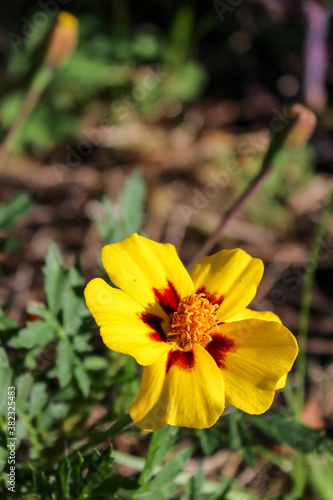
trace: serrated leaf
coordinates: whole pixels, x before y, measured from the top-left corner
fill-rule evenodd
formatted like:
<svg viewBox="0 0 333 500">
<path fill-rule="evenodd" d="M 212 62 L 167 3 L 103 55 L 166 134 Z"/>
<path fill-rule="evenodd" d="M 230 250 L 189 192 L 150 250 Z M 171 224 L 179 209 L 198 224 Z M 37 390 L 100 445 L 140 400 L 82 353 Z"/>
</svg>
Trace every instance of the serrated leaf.
<svg viewBox="0 0 333 500">
<path fill-rule="evenodd" d="M 30 197 L 27 193 L 23 192 L 19 192 L 7 201 L 0 204 L 0 229 L 4 230 L 9 228 L 15 226 L 24 215 L 30 211 L 33 205 Z"/>
<path fill-rule="evenodd" d="M 82 472 L 85 466 L 83 457 L 79 451 L 76 450 L 72 453 L 64 457 L 60 465 L 60 469 L 62 466 L 62 477 L 59 478 L 61 482 L 61 488 L 65 495 L 68 495 L 64 498 L 78 498 L 80 492 L 84 484 L 82 478 Z"/>
<path fill-rule="evenodd" d="M 73 369 L 74 357 L 71 345 L 68 339 L 64 338 L 59 341 L 57 348 L 56 366 L 55 366 L 60 385 L 61 388 L 65 387 L 70 381 L 72 377 L 73 373 Z"/>
<path fill-rule="evenodd" d="M 55 337 L 55 333 L 51 326 L 47 323 L 40 320 L 32 322 L 27 322 L 27 327 L 19 331 L 18 335 L 9 340 L 8 345 L 13 348 L 19 349 L 20 348 L 31 349 L 36 347 L 43 348 L 49 344 Z"/>
<path fill-rule="evenodd" d="M 245 420 L 249 422 L 266 435 L 272 438 L 282 444 L 288 444 L 294 449 L 302 451 L 306 453 L 317 450 L 326 441 L 325 437 L 321 435 L 320 431 L 311 429 L 287 416 L 283 414 L 270 412 L 271 413 L 258 416 L 246 416 Z"/>
<path fill-rule="evenodd" d="M 90 457 L 88 465 L 88 472 L 87 476 L 86 483 L 79 497 L 79 500 L 84 499 L 91 499 L 94 495 L 94 490 L 102 485 L 104 481 L 110 478 L 114 474 L 114 469 L 111 465 L 113 461 L 112 452 L 112 446 L 111 446 L 105 450 L 101 453 L 95 450 L 92 456 Z"/>
<path fill-rule="evenodd" d="M 47 298 L 48 306 L 51 311 L 55 316 L 59 311 L 62 303 L 64 286 L 65 286 L 66 272 L 63 267 L 63 262 L 60 254 L 55 244 L 52 242 L 49 247 L 43 270 L 45 282 L 44 286 Z"/>
</svg>

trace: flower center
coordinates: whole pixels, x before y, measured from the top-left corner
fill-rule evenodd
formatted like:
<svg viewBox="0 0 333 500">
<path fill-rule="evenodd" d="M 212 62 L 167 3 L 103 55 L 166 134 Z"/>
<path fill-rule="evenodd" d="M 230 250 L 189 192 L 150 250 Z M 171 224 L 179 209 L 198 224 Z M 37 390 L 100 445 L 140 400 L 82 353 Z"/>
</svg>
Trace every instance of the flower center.
<svg viewBox="0 0 333 500">
<path fill-rule="evenodd" d="M 178 346 L 186 352 L 190 351 L 194 343 L 207 345 L 212 339 L 209 333 L 212 328 L 216 326 L 218 329 L 216 315 L 215 313 L 219 306 L 218 304 L 211 304 L 204 293 L 190 295 L 182 299 L 179 304 L 178 309 L 171 316 L 171 331 L 167 335 L 168 339 L 177 342 Z"/>
</svg>

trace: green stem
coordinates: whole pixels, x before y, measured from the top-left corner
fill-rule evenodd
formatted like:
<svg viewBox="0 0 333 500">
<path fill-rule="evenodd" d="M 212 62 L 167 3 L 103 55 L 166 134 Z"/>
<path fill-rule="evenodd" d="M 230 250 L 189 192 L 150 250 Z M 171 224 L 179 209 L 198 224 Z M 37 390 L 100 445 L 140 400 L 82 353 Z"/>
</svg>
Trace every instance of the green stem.
<svg viewBox="0 0 333 500">
<path fill-rule="evenodd" d="M 210 238 L 206 242 L 192 260 L 188 267 L 190 270 L 194 265 L 194 264 L 209 253 L 220 238 L 223 232 L 233 217 L 235 217 L 254 194 L 274 168 L 274 159 L 284 146 L 290 132 L 294 126 L 297 117 L 295 115 L 281 131 L 273 135 L 268 149 L 264 157 L 262 164 L 261 169 L 257 175 L 248 186 L 245 191 L 228 211 L 222 217 L 220 224 Z"/>
<path fill-rule="evenodd" d="M 8 131 L 0 147 L 0 172 L 4 166 L 17 135 L 34 107 L 39 100 L 42 94 L 50 82 L 53 75 L 53 70 L 48 67 L 42 67 L 37 73 L 35 77 L 20 109 L 14 121 Z"/>
<path fill-rule="evenodd" d="M 299 354 L 295 364 L 296 370 L 296 383 L 297 417 L 299 418 L 304 406 L 305 398 L 306 355 L 309 321 L 313 283 L 318 262 L 318 257 L 328 218 L 333 199 L 333 188 L 331 188 L 321 214 L 316 230 L 310 251 L 310 253 L 305 272 L 302 298 L 301 303 L 299 329 L 298 341 L 299 347 Z"/>
<path fill-rule="evenodd" d="M 305 454 L 300 452 L 295 452 L 292 473 L 294 483 L 293 484 L 292 498 L 301 499 L 305 497 L 303 495 L 307 480 L 307 475 L 306 471 L 307 467 Z"/>
</svg>

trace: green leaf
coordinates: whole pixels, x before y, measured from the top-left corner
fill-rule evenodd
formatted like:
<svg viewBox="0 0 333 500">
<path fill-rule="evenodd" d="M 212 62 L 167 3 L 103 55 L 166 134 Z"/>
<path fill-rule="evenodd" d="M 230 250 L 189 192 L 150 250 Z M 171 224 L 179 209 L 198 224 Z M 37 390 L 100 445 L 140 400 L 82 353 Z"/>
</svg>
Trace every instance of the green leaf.
<svg viewBox="0 0 333 500">
<path fill-rule="evenodd" d="M 123 190 L 120 196 L 117 206 L 107 198 L 103 197 L 101 201 L 101 206 L 104 213 L 103 217 L 97 217 L 93 220 L 103 240 L 107 243 L 111 243 L 122 240 L 131 234 L 140 231 L 144 218 L 144 213 L 143 209 L 145 194 L 145 186 L 140 169 L 135 169 L 127 179 Z"/>
<path fill-rule="evenodd" d="M 102 486 L 100 485 L 112 476 L 114 471 L 113 467 L 111 465 L 113 461 L 112 452 L 112 445 L 101 453 L 99 451 L 95 450 L 90 460 L 86 481 L 86 484 L 83 489 L 79 497 L 79 500 L 88 498 L 89 500 L 93 497 L 95 488 Z"/>
<path fill-rule="evenodd" d="M 309 474 L 309 481 L 316 496 L 322 500 L 332 500 L 333 496 L 332 468 L 332 464 L 328 462 L 326 458 L 323 454 L 314 453 L 309 454 L 307 458 Z"/>
<path fill-rule="evenodd" d="M 84 484 L 82 480 L 82 472 L 84 468 L 84 459 L 80 452 L 79 453 L 76 449 L 72 454 L 68 455 L 67 452 L 64 457 L 60 463 L 58 475 L 58 483 L 60 484 L 60 488 L 66 500 L 69 498 L 77 498 Z"/>
<path fill-rule="evenodd" d="M 191 478 L 186 485 L 184 493 L 181 497 L 181 500 L 201 500 L 202 496 L 201 497 L 202 488 L 204 481 L 204 472 L 202 466 L 200 466 L 196 474 L 191 477 Z"/>
<path fill-rule="evenodd" d="M 0 306 L 0 332 L 5 332 L 8 330 L 13 330 L 18 328 L 17 323 L 12 319 L 6 316 L 2 308 Z"/>
<path fill-rule="evenodd" d="M 63 298 L 63 292 L 65 284 L 66 273 L 63 267 L 63 262 L 60 254 L 55 244 L 52 242 L 49 247 L 45 263 L 43 269 L 45 280 L 45 284 L 44 286 L 47 298 L 48 305 L 52 313 L 55 315 L 59 312 Z"/>
<path fill-rule="evenodd" d="M 4 348 L 0 347 L 0 414 L 4 416 L 7 412 L 8 392 L 8 388 L 11 384 L 12 372 L 6 352 Z"/>
<path fill-rule="evenodd" d="M 64 279 L 64 283 L 62 295 L 63 298 L 62 303 L 64 329 L 66 334 L 71 335 L 76 334 L 80 327 L 82 322 L 82 317 L 79 313 L 84 306 L 83 293 L 83 280 L 78 268 L 78 263 L 66 272 L 66 278 Z"/>
<path fill-rule="evenodd" d="M 126 237 L 133 233 L 140 231 L 144 220 L 143 205 L 146 191 L 141 170 L 137 169 L 131 173 L 126 182 L 120 197 L 121 215 L 124 227 L 124 237 Z"/>
<path fill-rule="evenodd" d="M 56 419 L 64 419 L 68 412 L 68 405 L 64 403 L 51 403 L 48 407 L 48 409 L 52 417 Z"/>
<path fill-rule="evenodd" d="M 255 455 L 252 448 L 253 441 L 250 434 L 246 429 L 242 421 L 242 414 L 235 411 L 229 414 L 230 430 L 230 444 L 233 449 L 239 452 L 249 467 L 254 467 L 255 463 Z"/>
<path fill-rule="evenodd" d="M 74 374 L 77 381 L 79 387 L 84 397 L 88 397 L 90 390 L 90 379 L 88 374 L 82 363 L 79 358 L 75 357 L 75 361 Z"/>
<path fill-rule="evenodd" d="M 140 484 L 148 483 L 150 477 L 152 476 L 154 468 L 158 466 L 173 446 L 176 440 L 180 428 L 173 426 L 165 425 L 160 429 L 154 432 L 152 436 L 146 459 L 145 464 L 143 469 L 139 480 Z"/>
<path fill-rule="evenodd" d="M 46 308 L 45 304 L 37 302 L 32 302 L 28 304 L 27 308 L 27 312 L 32 315 L 40 316 L 42 318 L 46 320 L 48 316 L 49 313 L 47 308 Z"/>
<path fill-rule="evenodd" d="M 19 192 L 7 201 L 0 204 L 0 229 L 4 230 L 9 228 L 15 226 L 23 216 L 31 210 L 32 206 L 32 202 L 30 197 L 27 193 L 23 192 Z"/>
<path fill-rule="evenodd" d="M 121 235 L 119 232 L 118 223 L 119 223 L 114 214 L 114 207 L 112 202 L 108 198 L 103 197 L 100 203 L 104 213 L 103 218 L 97 217 L 94 218 L 94 223 L 104 242 L 111 243 L 122 239 Z"/>
<path fill-rule="evenodd" d="M 8 454 L 9 454 L 8 449 L 6 449 L 0 446 L 0 471 L 3 471 L 6 466 L 7 466 L 7 462 Z"/>
<path fill-rule="evenodd" d="M 74 356 L 71 345 L 67 337 L 60 340 L 57 346 L 56 368 L 56 372 L 58 377 L 61 388 L 65 387 L 70 381 L 72 377 L 73 371 Z"/>
<path fill-rule="evenodd" d="M 306 453 L 316 450 L 327 441 L 324 436 L 321 435 L 320 431 L 314 430 L 307 427 L 290 417 L 280 413 L 274 413 L 271 411 L 270 413 L 258 416 L 246 416 L 244 419 L 253 425 L 266 435 L 277 441 L 278 443 L 290 445 L 294 449 L 302 451 Z"/>
<path fill-rule="evenodd" d="M 109 498 L 113 500 L 117 498 L 122 499 L 120 498 L 124 498 L 120 496 L 114 496 L 114 494 L 120 490 L 132 491 L 138 489 L 138 483 L 129 477 L 125 477 L 118 475 L 117 476 L 113 475 L 113 476 L 107 479 L 102 483 L 94 489 L 93 493 L 94 497 L 101 497 L 102 499 Z M 119 495 L 121 495 L 122 491 L 119 491 Z M 127 493 L 126 498 L 129 497 Z"/>
<path fill-rule="evenodd" d="M 42 410 L 48 399 L 47 388 L 45 383 L 40 382 L 35 384 L 32 388 L 30 396 L 30 403 L 29 410 L 30 418 L 34 417 Z"/>
<path fill-rule="evenodd" d="M 16 410 L 18 415 L 26 414 L 29 410 L 29 398 L 33 384 L 33 379 L 30 373 L 25 373 L 20 375 L 16 378 L 16 386 L 17 390 L 16 405 Z"/>
<path fill-rule="evenodd" d="M 88 352 L 92 350 L 92 346 L 89 343 L 89 342 L 91 338 L 91 334 L 83 334 L 79 333 L 73 337 L 73 349 L 76 351 L 80 353 L 84 352 Z"/>
<path fill-rule="evenodd" d="M 66 453 L 64 457 L 61 461 L 59 471 L 60 481 L 61 485 L 61 489 L 65 499 L 68 500 L 70 496 L 70 487 L 71 473 L 72 467 L 70 462 Z"/>
<path fill-rule="evenodd" d="M 32 322 L 27 322 L 27 327 L 19 331 L 18 335 L 9 340 L 8 345 L 13 348 L 20 349 L 18 348 L 31 349 L 36 347 L 43 348 L 49 344 L 55 337 L 55 333 L 51 326 L 47 323 L 40 320 Z"/>
<path fill-rule="evenodd" d="M 109 363 L 107 359 L 100 356 L 87 356 L 83 361 L 83 365 L 86 370 L 96 371 L 104 369 L 107 367 Z"/>
<path fill-rule="evenodd" d="M 198 438 L 203 452 L 206 456 L 210 456 L 215 450 L 218 446 L 221 440 L 219 432 L 216 427 L 212 427 L 209 429 L 202 429 L 193 431 Z"/>
<path fill-rule="evenodd" d="M 194 448 L 190 448 L 179 451 L 175 454 L 162 468 L 152 480 L 150 481 L 149 486 L 151 491 L 157 490 L 162 493 L 163 488 L 174 480 L 181 472 L 183 468 L 185 463 L 192 454 Z"/>
<path fill-rule="evenodd" d="M 228 497 L 225 496 L 229 491 L 230 490 L 235 479 L 236 478 L 230 478 L 230 479 L 223 481 L 217 488 L 216 492 L 212 493 L 208 498 L 208 500 L 223 500 L 227 498 L 229 499 L 229 495 Z"/>
</svg>

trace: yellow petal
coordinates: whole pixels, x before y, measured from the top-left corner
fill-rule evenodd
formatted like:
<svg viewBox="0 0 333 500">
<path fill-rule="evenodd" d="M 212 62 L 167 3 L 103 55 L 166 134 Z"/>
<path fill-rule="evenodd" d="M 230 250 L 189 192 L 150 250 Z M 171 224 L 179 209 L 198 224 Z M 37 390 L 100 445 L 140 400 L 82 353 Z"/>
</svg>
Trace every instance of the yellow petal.
<svg viewBox="0 0 333 500">
<path fill-rule="evenodd" d="M 179 258 L 174 245 L 157 243 L 136 234 L 135 233 L 121 242 L 105 246 L 102 250 L 102 262 L 112 282 L 118 287 L 127 293 L 145 308 L 153 304 L 157 305 L 156 313 L 167 315 L 171 314 L 177 308 L 180 298 L 193 294 L 193 283 L 188 273 Z"/>
<path fill-rule="evenodd" d="M 282 389 L 285 387 L 287 380 L 287 374 L 282 377 L 281 378 L 278 382 L 275 389 L 277 390 Z"/>
<path fill-rule="evenodd" d="M 85 290 L 85 297 L 87 305 L 101 330 L 101 335 L 106 346 L 115 351 L 133 356 L 140 365 L 147 365 L 153 363 L 157 360 L 164 354 L 169 351 L 173 344 L 169 342 L 167 342 L 163 328 L 163 318 L 145 309 L 137 302 L 124 292 L 120 290 L 110 287 L 104 280 L 97 278 L 89 282 Z"/>
<path fill-rule="evenodd" d="M 234 317 L 226 321 L 227 323 L 230 322 L 238 321 L 252 318 L 257 319 L 261 319 L 267 321 L 275 321 L 282 324 L 281 319 L 275 314 L 269 311 L 254 311 L 246 308 L 242 312 L 238 314 Z M 284 388 L 286 384 L 287 379 L 287 375 L 284 375 L 278 382 L 276 386 L 276 390 Z"/>
<path fill-rule="evenodd" d="M 212 256 L 204 258 L 195 265 L 191 273 L 195 289 L 197 293 L 202 292 L 206 293 L 213 303 L 221 304 L 218 311 L 221 316 L 221 320 L 225 320 L 231 318 L 240 312 L 251 302 L 254 297 L 263 273 L 263 264 L 261 260 L 253 258 L 241 249 L 230 250 L 222 251 Z"/>
<path fill-rule="evenodd" d="M 224 406 L 224 389 L 222 376 L 213 359 L 201 346 L 195 345 L 192 351 L 188 352 L 177 350 L 164 355 L 162 359 L 150 366 L 144 368 L 141 385 L 137 398 L 131 406 L 129 412 L 135 424 L 145 431 L 152 431 L 160 428 L 165 424 L 199 429 L 211 427 L 223 412 Z"/>
<path fill-rule="evenodd" d="M 247 308 L 241 312 L 232 318 L 231 318 L 226 321 L 227 323 L 231 322 L 254 318 L 252 319 L 259 319 L 267 321 L 275 321 L 281 324 L 283 324 L 282 323 L 279 317 L 275 314 L 269 311 L 254 311 Z"/>
<path fill-rule="evenodd" d="M 225 385 L 226 402 L 250 414 L 260 414 L 266 411 L 272 404 L 276 387 L 281 378 L 289 372 L 298 353 L 298 348 L 296 340 L 289 330 L 277 322 L 253 319 L 224 324 L 220 326 L 220 334 L 228 339 L 233 345 L 225 353 L 222 348 L 222 363 L 220 363 L 220 352 L 219 346 L 214 347 L 208 344 L 207 349 L 220 367 Z"/>
</svg>

